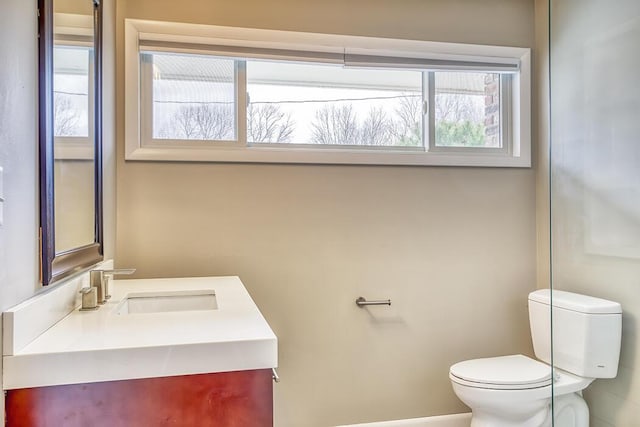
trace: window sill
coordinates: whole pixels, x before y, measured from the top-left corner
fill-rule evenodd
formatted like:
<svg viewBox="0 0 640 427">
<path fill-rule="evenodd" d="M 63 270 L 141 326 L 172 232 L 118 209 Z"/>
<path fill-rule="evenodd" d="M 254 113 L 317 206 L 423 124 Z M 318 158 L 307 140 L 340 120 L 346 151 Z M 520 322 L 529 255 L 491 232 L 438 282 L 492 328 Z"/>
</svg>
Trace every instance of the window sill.
<svg viewBox="0 0 640 427">
<path fill-rule="evenodd" d="M 372 165 L 427 166 L 498 167 L 527 168 L 531 166 L 530 157 L 493 152 L 484 154 L 476 151 L 468 153 L 458 151 L 438 152 L 410 151 L 391 151 L 373 150 L 369 151 L 325 148 L 321 149 L 278 147 L 230 147 L 226 148 L 214 147 L 140 147 L 126 152 L 125 159 L 129 161 L 165 161 L 198 162 L 250 163 L 317 164 Z"/>
</svg>

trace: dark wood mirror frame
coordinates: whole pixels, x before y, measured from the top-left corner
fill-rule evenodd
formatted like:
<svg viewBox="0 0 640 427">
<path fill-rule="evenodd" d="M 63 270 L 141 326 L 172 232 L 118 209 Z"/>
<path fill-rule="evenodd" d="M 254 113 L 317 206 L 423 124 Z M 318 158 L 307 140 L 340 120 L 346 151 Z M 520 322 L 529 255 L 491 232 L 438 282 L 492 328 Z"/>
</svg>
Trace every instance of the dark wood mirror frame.
<svg viewBox="0 0 640 427">
<path fill-rule="evenodd" d="M 102 174 L 102 5 L 100 0 L 85 0 L 93 1 L 94 9 L 94 114 L 95 192 L 95 239 L 91 244 L 56 253 L 55 236 L 54 146 L 54 94 L 53 90 L 54 16 L 53 0 L 38 0 L 39 25 L 39 156 L 40 178 L 40 237 L 41 259 L 41 280 L 43 285 L 49 285 L 55 281 L 95 264 L 103 259 Z"/>
</svg>

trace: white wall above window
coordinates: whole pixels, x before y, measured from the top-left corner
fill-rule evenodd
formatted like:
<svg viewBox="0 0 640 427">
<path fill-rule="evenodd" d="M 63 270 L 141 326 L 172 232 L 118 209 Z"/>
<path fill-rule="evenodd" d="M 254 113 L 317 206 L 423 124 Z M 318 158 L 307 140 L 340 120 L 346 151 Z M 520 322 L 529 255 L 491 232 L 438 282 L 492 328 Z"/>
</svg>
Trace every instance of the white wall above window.
<svg viewBox="0 0 640 427">
<path fill-rule="evenodd" d="M 529 167 L 531 162 L 530 123 L 530 49 L 524 48 L 457 44 L 225 27 L 133 20 L 127 19 L 125 23 L 125 154 L 126 160 L 413 165 L 514 167 Z"/>
</svg>

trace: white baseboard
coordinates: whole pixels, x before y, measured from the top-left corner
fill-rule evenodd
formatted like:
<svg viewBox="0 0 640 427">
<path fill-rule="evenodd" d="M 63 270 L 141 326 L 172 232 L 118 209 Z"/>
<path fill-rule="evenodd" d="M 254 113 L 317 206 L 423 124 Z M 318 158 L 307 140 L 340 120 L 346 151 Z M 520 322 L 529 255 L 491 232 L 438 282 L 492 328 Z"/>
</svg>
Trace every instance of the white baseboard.
<svg viewBox="0 0 640 427">
<path fill-rule="evenodd" d="M 377 422 L 339 426 L 337 427 L 469 427 L 471 420 L 471 413 L 465 413 L 463 414 L 458 414 L 439 416 L 420 418 L 401 420 Z"/>
</svg>

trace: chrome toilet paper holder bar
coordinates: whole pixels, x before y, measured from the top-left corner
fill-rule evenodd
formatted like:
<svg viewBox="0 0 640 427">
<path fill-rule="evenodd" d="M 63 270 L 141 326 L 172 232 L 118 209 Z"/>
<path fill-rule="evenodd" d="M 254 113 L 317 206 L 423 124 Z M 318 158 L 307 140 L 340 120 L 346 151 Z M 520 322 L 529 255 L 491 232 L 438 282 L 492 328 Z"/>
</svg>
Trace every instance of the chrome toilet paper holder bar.
<svg viewBox="0 0 640 427">
<path fill-rule="evenodd" d="M 364 298 L 365 297 L 359 296 L 355 301 L 356 305 L 362 308 L 362 307 L 372 305 L 391 305 L 391 301 L 390 299 L 382 300 L 373 300 L 369 301 Z"/>
</svg>

